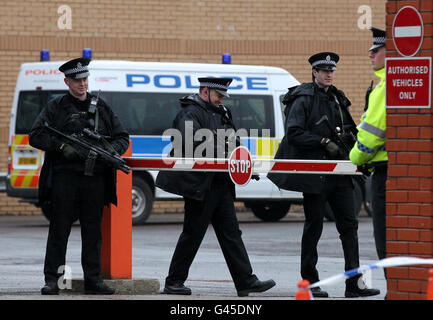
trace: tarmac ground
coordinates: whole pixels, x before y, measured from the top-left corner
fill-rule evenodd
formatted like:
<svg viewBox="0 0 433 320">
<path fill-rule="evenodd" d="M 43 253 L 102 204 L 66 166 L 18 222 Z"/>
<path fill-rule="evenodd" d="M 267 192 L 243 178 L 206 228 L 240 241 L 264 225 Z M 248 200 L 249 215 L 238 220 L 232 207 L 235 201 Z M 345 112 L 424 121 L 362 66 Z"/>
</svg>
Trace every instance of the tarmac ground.
<svg viewBox="0 0 433 320">
<path fill-rule="evenodd" d="M 0 216 L 0 300 L 102 300 L 197 301 L 216 300 L 251 301 L 260 300 L 265 301 L 294 300 L 297 292 L 297 284 L 300 279 L 299 268 L 300 239 L 303 225 L 303 213 L 292 212 L 278 222 L 268 223 L 262 222 L 249 212 L 240 212 L 238 215 L 245 245 L 249 254 L 254 273 L 262 280 L 273 278 L 278 285 L 268 291 L 260 294 L 251 294 L 246 299 L 238 297 L 211 225 L 208 230 L 190 271 L 189 277 L 185 284 L 191 288 L 193 293 L 191 296 L 184 296 L 160 294 L 176 242 L 182 228 L 183 214 L 156 214 L 150 217 L 147 224 L 133 227 L 133 259 L 132 280 L 137 281 L 152 282 L 153 286 L 147 294 L 117 294 L 110 296 L 90 296 L 78 291 L 64 290 L 59 296 L 42 296 L 39 291 L 43 284 L 43 264 L 48 227 L 48 223 L 43 216 Z M 318 268 L 322 280 L 344 271 L 344 261 L 340 242 L 333 222 L 325 222 L 322 237 L 319 243 L 319 259 Z M 359 218 L 360 265 L 376 262 L 376 255 L 372 233 L 371 217 L 364 215 Z M 71 269 L 73 282 L 83 278 L 80 260 L 81 244 L 79 224 L 74 224 L 68 243 L 67 264 Z M 386 281 L 382 270 L 375 270 L 367 277 L 372 286 L 381 290 L 380 295 L 363 299 L 364 300 L 383 300 L 386 295 Z M 315 300 L 349 300 L 344 297 L 344 283 L 337 283 L 323 289 L 329 292 L 331 298 Z"/>
</svg>

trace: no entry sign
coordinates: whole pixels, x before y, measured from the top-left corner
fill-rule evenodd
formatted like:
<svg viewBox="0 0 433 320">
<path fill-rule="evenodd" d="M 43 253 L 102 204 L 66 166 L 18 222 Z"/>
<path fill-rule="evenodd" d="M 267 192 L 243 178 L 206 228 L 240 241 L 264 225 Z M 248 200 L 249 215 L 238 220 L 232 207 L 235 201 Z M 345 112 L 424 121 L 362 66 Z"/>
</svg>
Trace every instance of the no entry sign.
<svg viewBox="0 0 433 320">
<path fill-rule="evenodd" d="M 386 108 L 430 108 L 431 102 L 431 73 L 432 61 L 431 57 L 409 57 L 407 58 L 386 58 L 385 62 L 386 74 L 385 87 L 386 85 Z"/>
<path fill-rule="evenodd" d="M 419 50 L 422 44 L 424 31 L 423 26 L 423 21 L 421 16 L 417 9 L 411 6 L 405 6 L 399 10 L 394 19 L 392 30 L 393 41 L 396 49 L 401 55 L 406 56 L 414 56 Z"/>
<path fill-rule="evenodd" d="M 231 154 L 229 160 L 228 167 L 229 165 L 229 174 L 233 182 L 237 185 L 242 186 L 248 184 L 251 178 L 253 169 L 253 165 L 250 153 L 246 147 L 240 146 L 235 149 Z"/>
</svg>

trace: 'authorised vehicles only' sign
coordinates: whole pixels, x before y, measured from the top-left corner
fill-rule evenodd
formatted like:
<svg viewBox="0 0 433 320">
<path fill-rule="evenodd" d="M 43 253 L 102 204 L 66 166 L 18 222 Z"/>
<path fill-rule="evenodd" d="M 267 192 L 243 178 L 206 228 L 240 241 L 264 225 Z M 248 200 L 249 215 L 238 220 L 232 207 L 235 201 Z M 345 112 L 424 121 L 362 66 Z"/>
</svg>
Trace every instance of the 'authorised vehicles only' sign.
<svg viewBox="0 0 433 320">
<path fill-rule="evenodd" d="M 431 75 L 432 61 L 431 57 L 409 57 L 407 58 L 386 58 L 385 62 L 386 74 L 386 108 L 430 108 L 431 104 Z"/>
</svg>

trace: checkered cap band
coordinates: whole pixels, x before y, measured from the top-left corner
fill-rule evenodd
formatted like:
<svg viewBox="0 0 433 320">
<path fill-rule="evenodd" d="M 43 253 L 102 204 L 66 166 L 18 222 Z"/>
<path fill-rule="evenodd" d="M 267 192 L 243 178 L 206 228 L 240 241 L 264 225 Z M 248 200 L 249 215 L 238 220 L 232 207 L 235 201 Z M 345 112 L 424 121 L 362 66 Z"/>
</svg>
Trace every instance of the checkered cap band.
<svg viewBox="0 0 433 320">
<path fill-rule="evenodd" d="M 312 63 L 312 67 L 314 68 L 316 66 L 320 64 L 331 65 L 336 66 L 336 62 L 332 60 L 319 60 Z"/>
<path fill-rule="evenodd" d="M 386 42 L 386 38 L 384 37 L 374 37 L 373 39 L 373 43 L 376 44 L 385 44 Z"/>
<path fill-rule="evenodd" d="M 227 90 L 228 87 L 224 85 L 215 83 L 207 82 L 201 82 L 200 85 L 202 87 L 214 88 L 218 89 Z"/>
<path fill-rule="evenodd" d="M 64 73 L 66 75 L 77 73 L 80 73 L 88 71 L 88 67 L 86 66 L 81 66 L 83 67 L 72 68 L 74 69 L 65 70 Z"/>
</svg>

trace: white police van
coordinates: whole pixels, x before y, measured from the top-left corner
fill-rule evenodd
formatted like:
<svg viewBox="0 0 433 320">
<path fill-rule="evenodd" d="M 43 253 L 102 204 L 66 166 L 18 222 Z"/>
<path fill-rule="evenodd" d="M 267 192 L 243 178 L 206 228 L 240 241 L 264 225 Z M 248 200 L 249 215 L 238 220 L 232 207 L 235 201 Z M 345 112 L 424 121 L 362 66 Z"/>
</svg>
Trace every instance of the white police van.
<svg viewBox="0 0 433 320">
<path fill-rule="evenodd" d="M 199 91 L 198 77 L 230 77 L 234 79 L 229 89 L 230 98 L 225 99 L 224 104 L 231 109 L 235 125 L 246 130 L 258 129 L 258 137 L 247 136 L 240 139 L 249 149 L 253 159 L 272 158 L 284 134 L 282 106 L 281 101 L 288 88 L 300 83 L 288 72 L 278 67 L 223 64 L 113 61 L 93 60 L 90 64 L 89 91 L 95 93 L 101 90 L 101 96 L 112 108 L 130 134 L 132 142 L 132 157 L 165 157 L 163 150 L 169 150 L 170 138 L 163 135 L 164 130 L 169 129 L 179 109 L 179 98 Z M 48 100 L 67 91 L 63 74 L 57 69 L 65 61 L 22 63 L 18 78 L 14 97 L 11 118 L 9 142 L 9 161 L 6 187 L 8 196 L 19 197 L 28 202 L 36 203 L 38 179 L 43 159 L 43 152 L 30 147 L 28 143 L 28 133 L 36 117 Z M 280 190 L 263 175 L 259 181 L 252 180 L 246 187 L 237 187 L 237 201 L 243 201 L 261 220 L 276 221 L 286 215 L 292 203 L 301 203 L 302 193 Z M 180 197 L 163 191 L 153 185 L 158 171 L 140 171 L 133 171 L 133 209 L 132 216 L 134 225 L 144 223 L 151 213 L 154 200 L 180 200 Z M 261 136 L 262 129 L 268 129 L 270 137 Z"/>
</svg>

